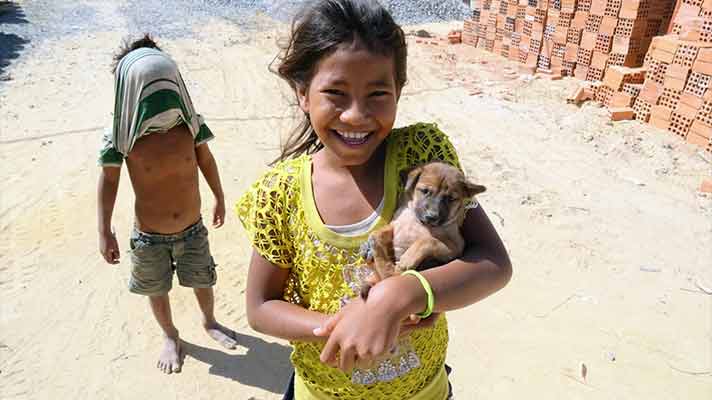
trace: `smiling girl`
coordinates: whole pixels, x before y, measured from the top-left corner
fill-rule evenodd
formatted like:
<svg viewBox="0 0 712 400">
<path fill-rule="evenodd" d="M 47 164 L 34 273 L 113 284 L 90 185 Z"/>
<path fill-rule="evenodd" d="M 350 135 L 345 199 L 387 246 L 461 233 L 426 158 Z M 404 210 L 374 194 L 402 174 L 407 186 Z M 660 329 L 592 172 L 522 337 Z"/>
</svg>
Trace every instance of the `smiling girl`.
<svg viewBox="0 0 712 400">
<path fill-rule="evenodd" d="M 416 166 L 436 159 L 460 167 L 456 153 L 446 136 L 433 124 L 420 123 L 393 129 L 399 98 L 406 81 L 406 35 L 382 6 L 373 0 L 323 0 L 310 3 L 295 17 L 289 41 L 279 59 L 277 73 L 292 87 L 305 118 L 287 142 L 276 165 L 257 181 L 237 203 L 237 212 L 254 247 L 247 282 L 247 317 L 253 330 L 292 341 L 295 375 L 285 398 L 308 399 L 447 399 L 450 395 L 445 363 L 448 338 L 446 318 L 437 314 L 474 304 L 503 287 L 512 275 L 508 254 L 481 206 L 469 209 L 462 230 L 466 245 L 463 256 L 449 263 L 415 275 L 398 275 L 377 283 L 365 302 L 356 294 L 369 273 L 358 250 L 371 232 L 388 223 L 393 215 L 398 195 L 403 190 L 399 176 Z M 417 326 L 406 322 L 410 314 L 420 314 L 424 319 Z"/>
</svg>

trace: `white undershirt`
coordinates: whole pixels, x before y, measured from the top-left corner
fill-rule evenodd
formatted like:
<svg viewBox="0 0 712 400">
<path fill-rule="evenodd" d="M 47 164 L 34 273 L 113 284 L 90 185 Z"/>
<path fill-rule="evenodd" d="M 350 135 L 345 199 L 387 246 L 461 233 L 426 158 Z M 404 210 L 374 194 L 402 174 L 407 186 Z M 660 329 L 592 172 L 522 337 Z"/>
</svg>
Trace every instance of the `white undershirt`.
<svg viewBox="0 0 712 400">
<path fill-rule="evenodd" d="M 384 208 L 385 195 L 381 200 L 376 210 L 369 216 L 363 220 L 360 221 L 353 224 L 343 225 L 329 225 L 325 224 L 326 227 L 336 233 L 345 236 L 357 236 L 362 234 L 368 232 L 375 223 L 378 217 Z"/>
</svg>

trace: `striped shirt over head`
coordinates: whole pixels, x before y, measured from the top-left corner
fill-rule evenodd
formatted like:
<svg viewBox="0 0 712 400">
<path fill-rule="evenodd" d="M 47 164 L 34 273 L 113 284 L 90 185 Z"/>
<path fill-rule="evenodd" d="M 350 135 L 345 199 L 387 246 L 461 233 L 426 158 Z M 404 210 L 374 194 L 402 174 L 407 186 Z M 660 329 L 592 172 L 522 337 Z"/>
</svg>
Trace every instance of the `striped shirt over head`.
<svg viewBox="0 0 712 400">
<path fill-rule="evenodd" d="M 119 62 L 115 74 L 115 100 L 113 125 L 105 130 L 101 146 L 99 161 L 100 166 L 120 166 L 139 138 L 155 132 L 165 132 L 181 124 L 185 123 L 194 138 L 196 147 L 214 138 L 214 136 L 200 115 L 195 112 L 191 100 L 176 64 L 168 55 L 159 50 L 151 48 L 141 48 L 130 52 Z"/>
</svg>

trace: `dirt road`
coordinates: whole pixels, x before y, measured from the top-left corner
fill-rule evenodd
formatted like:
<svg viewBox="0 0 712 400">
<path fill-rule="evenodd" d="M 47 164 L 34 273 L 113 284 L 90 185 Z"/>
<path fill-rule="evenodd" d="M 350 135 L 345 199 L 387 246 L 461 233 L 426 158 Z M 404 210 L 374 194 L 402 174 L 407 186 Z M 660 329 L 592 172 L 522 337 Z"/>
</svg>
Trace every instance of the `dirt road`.
<svg viewBox="0 0 712 400">
<path fill-rule="evenodd" d="M 434 120 L 454 141 L 466 170 L 489 188 L 481 200 L 511 252 L 516 274 L 509 286 L 494 296 L 467 309 L 450 313 L 451 342 L 448 356 L 456 398 L 465 400 L 522 398 L 581 399 L 709 399 L 712 394 L 712 298 L 699 287 L 712 287 L 712 198 L 695 192 L 702 178 L 712 174 L 712 157 L 665 133 L 635 122 L 608 123 L 603 110 L 590 104 L 577 109 L 563 100 L 576 83 L 572 80 L 550 81 L 520 77 L 506 61 L 471 48 L 418 43 L 410 36 L 409 83 L 401 99 L 397 125 Z M 165 377 L 154 368 L 161 340 L 145 299 L 127 293 L 129 267 L 127 252 L 133 198 L 127 176 L 123 175 L 114 220 L 123 254 L 120 266 L 105 265 L 97 250 L 95 188 L 98 172 L 95 162 L 101 130 L 111 118 L 112 96 L 111 55 L 128 29 L 121 8 L 125 2 L 79 2 L 93 11 L 97 24 L 53 37 L 32 38 L 4 68 L 5 80 L 0 81 L 0 150 L 2 190 L 0 194 L 0 390 L 2 399 L 228 399 L 279 399 L 290 370 L 288 344 L 250 331 L 244 316 L 244 293 L 249 246 L 233 213 L 223 229 L 211 231 L 211 246 L 219 266 L 217 317 L 242 334 L 238 351 L 222 351 L 201 331 L 197 309 L 190 291 L 178 288 L 172 293 L 175 319 L 188 348 L 183 373 Z M 203 113 L 218 139 L 211 143 L 230 204 L 264 170 L 293 121 L 288 88 L 266 69 L 276 52 L 275 40 L 285 29 L 281 23 L 257 14 L 245 25 L 204 15 L 197 23 L 183 26 L 190 35 L 167 35 L 160 43 L 179 62 L 197 110 Z M 445 34 L 450 26 L 443 23 L 417 27 Z M 208 186 L 202 182 L 205 215 L 211 208 Z M 582 362 L 588 370 L 586 381 L 579 375 Z M 13 35 L 25 37 L 17 26 Z"/>
</svg>

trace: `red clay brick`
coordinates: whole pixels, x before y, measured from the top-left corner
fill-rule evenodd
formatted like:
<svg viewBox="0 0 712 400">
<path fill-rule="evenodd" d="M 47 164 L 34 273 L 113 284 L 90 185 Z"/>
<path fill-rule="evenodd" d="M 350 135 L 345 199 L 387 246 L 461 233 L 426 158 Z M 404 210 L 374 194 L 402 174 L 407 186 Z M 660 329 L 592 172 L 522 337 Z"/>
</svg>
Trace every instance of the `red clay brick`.
<svg viewBox="0 0 712 400">
<path fill-rule="evenodd" d="M 618 108 L 609 108 L 609 112 L 610 118 L 613 121 L 630 120 L 634 119 L 635 113 L 634 108 L 626 107 L 622 107 Z"/>
<path fill-rule="evenodd" d="M 694 119 L 697 115 L 698 111 L 702 106 L 703 102 L 702 99 L 698 98 L 687 93 L 683 93 L 674 111 L 688 119 Z"/>
<path fill-rule="evenodd" d="M 651 108 L 651 117 L 653 117 L 664 120 L 669 120 L 673 111 L 669 108 L 664 106 L 656 105 Z"/>
<path fill-rule="evenodd" d="M 700 60 L 698 55 L 698 58 L 693 65 L 692 69 L 693 71 L 709 75 L 712 75 L 712 62 L 707 62 Z"/>
<path fill-rule="evenodd" d="M 687 133 L 687 137 L 685 138 L 686 142 L 705 148 L 709 145 L 710 140 L 691 131 Z M 710 188 L 710 192 L 712 192 L 712 188 Z"/>
<path fill-rule="evenodd" d="M 604 84 L 612 88 L 617 91 L 621 89 L 624 81 L 626 72 L 623 67 L 615 66 L 611 66 L 606 70 L 605 75 L 603 80 Z"/>
<path fill-rule="evenodd" d="M 700 120 L 695 120 L 692 124 L 690 131 L 707 139 L 708 141 L 712 139 L 712 125 L 706 124 Z"/>
<path fill-rule="evenodd" d="M 585 49 L 592 50 L 596 47 L 597 35 L 596 33 L 588 32 L 584 31 L 582 34 L 581 40 L 580 47 Z"/>
<path fill-rule="evenodd" d="M 619 18 L 627 18 L 634 19 L 638 17 L 640 1 L 638 0 L 623 0 L 619 14 Z"/>
<path fill-rule="evenodd" d="M 603 53 L 595 51 L 594 50 L 593 55 L 591 61 L 591 67 L 603 70 L 606 68 L 608 58 L 608 54 Z"/>
<path fill-rule="evenodd" d="M 582 11 L 576 11 L 574 18 L 572 22 L 571 27 L 577 29 L 577 30 L 581 30 L 585 28 L 587 18 L 589 14 L 588 12 Z"/>
<path fill-rule="evenodd" d="M 574 77 L 581 80 L 585 80 L 587 76 L 589 67 L 586 65 L 581 64 L 577 64 L 575 69 L 574 72 Z"/>
<path fill-rule="evenodd" d="M 638 97 L 635 101 L 633 105 L 633 109 L 635 110 L 635 116 L 638 121 L 648 122 L 650 115 L 650 110 L 652 106 L 650 103 Z"/>
<path fill-rule="evenodd" d="M 682 65 L 676 64 L 670 64 L 667 69 L 665 73 L 666 77 L 671 77 L 677 79 L 687 80 L 692 68 Z"/>
<path fill-rule="evenodd" d="M 639 97 L 644 100 L 654 105 L 657 104 L 657 101 L 662 92 L 662 86 L 657 84 L 657 83 L 650 79 L 646 79 L 641 90 Z"/>
<path fill-rule="evenodd" d="M 616 27 L 618 23 L 618 18 L 610 16 L 604 16 L 602 20 L 601 24 L 599 28 L 599 33 L 601 33 L 612 36 L 614 34 Z"/>
<path fill-rule="evenodd" d="M 616 108 L 627 107 L 631 107 L 634 101 L 634 97 L 629 94 L 622 92 L 618 92 L 613 94 L 609 103 L 610 107 Z"/>
<path fill-rule="evenodd" d="M 683 138 L 686 138 L 689 132 L 691 126 L 694 119 L 688 118 L 674 111 L 673 111 L 670 118 L 670 124 L 668 128 L 668 131 L 674 134 Z"/>
<path fill-rule="evenodd" d="M 691 69 L 682 65 L 672 64 L 667 67 L 665 76 L 664 85 L 667 88 L 680 91 L 683 90 Z"/>
<path fill-rule="evenodd" d="M 712 48 L 701 48 L 698 52 L 697 56 L 697 60 L 704 62 L 711 63 L 712 63 Z"/>
<path fill-rule="evenodd" d="M 601 16 L 605 16 L 605 10 L 607 2 L 606 0 L 593 0 L 591 3 L 590 10 L 590 14 Z"/>
<path fill-rule="evenodd" d="M 572 62 L 576 62 L 577 59 L 578 45 L 567 43 L 565 48 L 564 59 L 566 61 Z"/>
<path fill-rule="evenodd" d="M 705 92 L 705 93 L 702 98 L 707 102 L 712 102 L 712 87 Z M 710 112 L 710 118 L 712 118 L 712 109 Z"/>
<path fill-rule="evenodd" d="M 700 192 L 708 193 L 712 193 L 712 179 L 704 179 L 701 183 L 700 188 Z"/>
<path fill-rule="evenodd" d="M 649 120 L 649 124 L 656 127 L 660 129 L 667 130 L 670 124 L 669 120 L 662 119 L 652 114 L 651 113 Z"/>
</svg>

